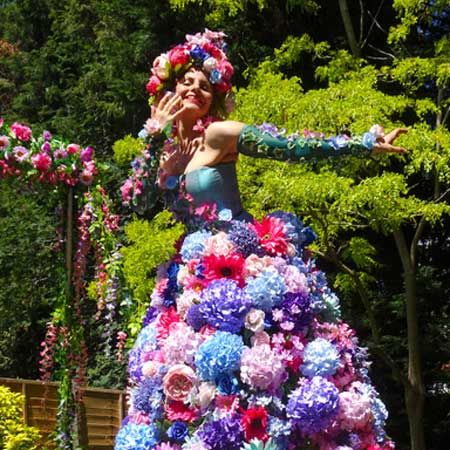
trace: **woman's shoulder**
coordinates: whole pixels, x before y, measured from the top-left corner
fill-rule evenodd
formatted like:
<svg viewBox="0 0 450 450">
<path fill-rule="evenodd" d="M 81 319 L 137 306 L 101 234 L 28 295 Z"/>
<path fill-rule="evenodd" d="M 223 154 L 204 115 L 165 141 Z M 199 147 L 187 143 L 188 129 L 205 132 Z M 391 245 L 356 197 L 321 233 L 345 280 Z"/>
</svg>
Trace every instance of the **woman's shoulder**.
<svg viewBox="0 0 450 450">
<path fill-rule="evenodd" d="M 207 146 L 213 149 L 219 149 L 223 150 L 236 148 L 237 141 L 241 131 L 245 124 L 237 121 L 225 120 L 227 121 L 218 121 L 211 124 L 207 129 L 205 135 L 205 142 Z"/>
</svg>

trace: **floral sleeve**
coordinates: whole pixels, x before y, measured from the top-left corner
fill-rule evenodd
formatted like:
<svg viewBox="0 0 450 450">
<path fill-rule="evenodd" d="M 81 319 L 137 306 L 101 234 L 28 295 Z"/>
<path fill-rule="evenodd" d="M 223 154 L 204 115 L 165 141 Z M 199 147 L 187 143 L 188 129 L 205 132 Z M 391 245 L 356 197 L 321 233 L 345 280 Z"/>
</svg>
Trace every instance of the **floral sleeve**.
<svg viewBox="0 0 450 450">
<path fill-rule="evenodd" d="M 375 142 L 376 138 L 373 133 L 368 132 L 361 136 L 357 136 L 351 137 L 344 134 L 326 138 L 321 134 L 306 132 L 302 137 L 298 133 L 284 137 L 284 130 L 279 131 L 274 125 L 264 124 L 259 126 L 246 125 L 241 131 L 238 142 L 238 151 L 246 155 L 258 158 L 264 158 L 288 161 L 316 160 L 331 157 L 351 154 L 356 155 L 366 154 L 370 152 Z"/>
</svg>

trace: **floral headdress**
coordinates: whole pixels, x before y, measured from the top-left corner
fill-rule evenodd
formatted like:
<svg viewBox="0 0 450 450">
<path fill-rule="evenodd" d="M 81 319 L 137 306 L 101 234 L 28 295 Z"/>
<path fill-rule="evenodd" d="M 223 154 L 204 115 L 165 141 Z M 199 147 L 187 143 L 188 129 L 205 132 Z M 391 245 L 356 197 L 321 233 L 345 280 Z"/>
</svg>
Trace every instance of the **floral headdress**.
<svg viewBox="0 0 450 450">
<path fill-rule="evenodd" d="M 178 78 L 182 77 L 192 66 L 204 71 L 213 87 L 216 94 L 219 98 L 219 109 L 227 110 L 224 102 L 225 98 L 232 88 L 231 80 L 234 70 L 226 55 L 226 44 L 224 41 L 225 34 L 222 32 L 216 32 L 206 29 L 204 33 L 198 33 L 194 35 L 186 35 L 186 42 L 178 45 L 167 52 L 160 55 L 153 62 L 150 78 L 146 86 L 146 90 L 150 95 L 150 101 L 152 102 L 165 90 L 173 89 Z"/>
</svg>

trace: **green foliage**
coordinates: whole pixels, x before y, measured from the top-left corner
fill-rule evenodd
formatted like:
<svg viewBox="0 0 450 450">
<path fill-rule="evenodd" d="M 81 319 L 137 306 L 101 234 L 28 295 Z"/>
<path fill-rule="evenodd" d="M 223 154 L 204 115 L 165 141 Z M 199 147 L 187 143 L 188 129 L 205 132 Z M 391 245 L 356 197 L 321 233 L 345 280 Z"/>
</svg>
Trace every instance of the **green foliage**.
<svg viewBox="0 0 450 450">
<path fill-rule="evenodd" d="M 155 216 L 151 222 L 135 219 L 125 226 L 128 245 L 122 248 L 125 279 L 132 292 L 133 299 L 136 303 L 136 311 L 134 318 L 130 320 L 129 326 L 131 335 L 134 336 L 140 328 L 141 319 L 149 302 L 149 297 L 154 286 L 157 266 L 171 257 L 175 253 L 174 244 L 184 231 L 183 225 L 175 223 L 169 212 L 163 211 Z"/>
<path fill-rule="evenodd" d="M 0 275 L 0 371 L 3 376 L 20 376 L 24 378 L 34 378 L 38 376 L 39 345 L 44 336 L 45 324 L 49 319 L 61 286 L 64 281 L 64 275 L 59 269 L 63 267 L 63 254 L 57 251 L 59 223 L 55 214 L 55 198 L 51 195 L 45 196 L 29 188 L 7 180 L 1 180 L 0 190 L 0 265 L 2 269 Z"/>
<path fill-rule="evenodd" d="M 113 146 L 114 160 L 119 166 L 129 168 L 130 162 L 144 149 L 145 145 L 141 139 L 132 137 L 131 135 L 128 135 L 123 138 L 115 142 Z"/>
<path fill-rule="evenodd" d="M 32 450 L 37 449 L 37 442 L 40 438 L 39 432 L 36 428 L 27 426 L 23 424 L 23 417 L 22 413 L 24 398 L 21 394 L 12 392 L 9 388 L 0 385 L 0 447 L 5 450 Z"/>
</svg>

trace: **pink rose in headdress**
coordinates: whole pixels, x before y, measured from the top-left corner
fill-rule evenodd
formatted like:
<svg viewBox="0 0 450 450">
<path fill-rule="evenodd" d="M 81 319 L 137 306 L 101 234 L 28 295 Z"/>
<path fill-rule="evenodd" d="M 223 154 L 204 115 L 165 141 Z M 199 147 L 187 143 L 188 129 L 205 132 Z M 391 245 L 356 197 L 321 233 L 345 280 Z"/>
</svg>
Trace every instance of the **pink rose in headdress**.
<svg viewBox="0 0 450 450">
<path fill-rule="evenodd" d="M 217 59 L 221 59 L 223 57 L 223 53 L 218 47 L 211 43 L 206 43 L 203 45 L 203 49 L 213 57 Z"/>
<path fill-rule="evenodd" d="M 152 75 L 149 80 L 149 81 L 146 86 L 146 88 L 147 92 L 151 95 L 156 95 L 160 89 L 160 88 L 162 84 L 161 80 L 156 75 Z"/>
<path fill-rule="evenodd" d="M 178 65 L 184 65 L 188 63 L 190 59 L 190 56 L 187 50 L 182 46 L 176 46 L 176 47 L 169 51 L 168 56 L 169 61 L 172 66 L 174 67 Z"/>
<path fill-rule="evenodd" d="M 49 155 L 45 153 L 39 153 L 31 157 L 33 166 L 38 170 L 41 172 L 45 172 L 46 171 L 50 168 L 51 164 L 51 159 Z"/>
<path fill-rule="evenodd" d="M 161 80 L 166 80 L 169 76 L 169 61 L 166 55 L 164 54 L 163 54 L 154 59 L 153 66 L 151 70 L 152 74 L 156 76 Z"/>
<path fill-rule="evenodd" d="M 11 125 L 11 130 L 16 138 L 23 141 L 29 141 L 31 137 L 31 133 L 32 133 L 30 128 L 17 122 L 16 122 Z"/>
<path fill-rule="evenodd" d="M 219 65 L 218 68 L 222 74 L 222 78 L 228 80 L 231 78 L 234 72 L 234 69 L 230 62 L 226 60 L 222 60 Z"/>
</svg>

